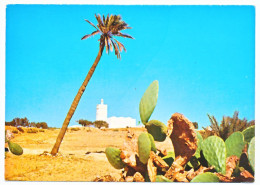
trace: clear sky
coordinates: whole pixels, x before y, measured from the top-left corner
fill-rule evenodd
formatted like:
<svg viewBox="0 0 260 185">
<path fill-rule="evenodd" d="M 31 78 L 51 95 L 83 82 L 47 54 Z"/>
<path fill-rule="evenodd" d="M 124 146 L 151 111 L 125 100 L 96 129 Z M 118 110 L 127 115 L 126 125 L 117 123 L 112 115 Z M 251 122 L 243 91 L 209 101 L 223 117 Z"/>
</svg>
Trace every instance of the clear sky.
<svg viewBox="0 0 260 185">
<path fill-rule="evenodd" d="M 214 115 L 220 122 L 223 115 L 232 116 L 235 110 L 239 111 L 239 117 L 251 120 L 255 118 L 255 10 L 253 6 L 129 6 L 47 5 L 9 5 L 6 10 L 6 107 L 5 120 L 10 121 L 16 117 L 26 117 L 31 121 L 39 122 L 44 121 L 53 127 L 61 127 L 70 106 L 90 67 L 94 61 L 99 49 L 98 36 L 92 37 L 86 40 L 81 40 L 82 36 L 93 32 L 94 28 L 83 20 L 87 19 L 96 24 L 95 13 L 101 14 L 120 14 L 125 22 L 130 25 L 133 29 L 122 31 L 133 36 L 135 40 L 130 39 L 118 38 L 125 46 L 128 52 L 122 52 L 122 59 L 118 60 L 113 52 L 108 55 L 104 52 L 95 72 L 91 79 L 72 119 L 70 125 L 75 125 L 77 120 L 82 119 L 95 120 L 96 107 L 102 97 L 108 106 L 108 117 L 117 116 L 132 117 L 139 121 L 139 102 L 145 90 L 153 80 L 159 80 L 159 95 L 157 105 L 151 118 L 160 120 L 166 124 L 171 115 L 176 112 L 184 114 L 189 120 L 198 122 L 200 127 L 210 125 L 207 114 Z"/>
</svg>

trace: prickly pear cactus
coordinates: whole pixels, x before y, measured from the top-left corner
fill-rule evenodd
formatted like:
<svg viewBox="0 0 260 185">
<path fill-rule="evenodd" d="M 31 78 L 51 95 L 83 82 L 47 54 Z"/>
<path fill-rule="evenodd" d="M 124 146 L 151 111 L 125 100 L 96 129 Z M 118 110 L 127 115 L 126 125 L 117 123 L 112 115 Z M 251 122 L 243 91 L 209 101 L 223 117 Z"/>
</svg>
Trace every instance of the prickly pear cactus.
<svg viewBox="0 0 260 185">
<path fill-rule="evenodd" d="M 244 134 L 243 136 L 242 132 L 235 132 L 227 138 L 225 142 L 226 146 L 227 153 L 227 157 L 231 156 L 232 155 L 236 155 L 239 159 L 242 153 L 242 149 L 243 150 L 246 143 L 244 141 Z"/>
<path fill-rule="evenodd" d="M 155 182 L 173 182 L 164 176 L 162 175 L 157 175 L 156 178 Z"/>
<path fill-rule="evenodd" d="M 161 122 L 157 120 L 150 120 L 145 126 L 146 130 L 147 128 L 148 133 L 150 133 L 153 137 L 155 141 L 159 141 L 161 142 L 165 140 L 167 135 L 167 129 L 166 125 Z"/>
<path fill-rule="evenodd" d="M 242 131 L 242 132 L 244 136 L 244 140 L 249 143 L 251 139 L 255 136 L 255 126 L 253 126 L 255 125 L 251 126 Z"/>
<path fill-rule="evenodd" d="M 8 145 L 11 152 L 16 155 L 22 155 L 23 154 L 23 150 L 21 146 L 8 140 Z"/>
<path fill-rule="evenodd" d="M 117 169 L 122 169 L 125 165 L 121 159 L 120 156 L 121 150 L 116 148 L 108 147 L 107 149 L 106 147 L 105 153 L 108 160 L 113 167 Z"/>
<path fill-rule="evenodd" d="M 250 164 L 253 170 L 255 171 L 255 137 L 253 137 L 250 142 L 249 144 L 248 151 L 248 156 Z"/>
<path fill-rule="evenodd" d="M 7 136 L 6 138 L 7 131 L 5 129 L 5 143 L 9 142 L 8 141 Z"/>
<path fill-rule="evenodd" d="M 203 141 L 203 137 L 201 135 L 198 131 L 196 131 L 197 139 L 197 149 L 195 155 L 196 158 L 199 158 L 200 156 L 201 146 Z"/>
<path fill-rule="evenodd" d="M 170 166 L 171 166 L 175 158 L 175 154 L 174 151 L 169 151 L 166 156 L 162 157 L 163 160 Z"/>
<path fill-rule="evenodd" d="M 209 165 L 214 166 L 214 167 L 217 172 L 222 172 L 220 173 L 225 174 L 226 170 L 226 146 L 224 142 L 220 137 L 215 136 L 211 136 L 209 137 L 203 141 L 202 146 L 202 148 L 203 154 Z"/>
<path fill-rule="evenodd" d="M 209 172 L 205 172 L 205 173 L 200 174 L 193 178 L 190 182 L 219 182 L 219 178 L 214 174 Z"/>
<path fill-rule="evenodd" d="M 139 106 L 139 111 L 141 120 L 144 125 L 147 123 L 151 115 L 152 114 L 157 103 L 158 94 L 159 88 L 159 84 L 157 80 L 156 80 L 152 82 L 145 92 L 142 98 L 141 99 Z"/>
<path fill-rule="evenodd" d="M 144 133 L 146 132 L 142 133 L 141 133 L 138 138 L 138 151 L 139 159 L 143 164 L 147 164 L 148 160 L 150 156 L 151 148 L 151 143 L 150 139 L 148 135 L 148 133 Z"/>
<path fill-rule="evenodd" d="M 156 154 L 157 151 L 156 147 L 153 136 L 152 135 L 148 133 L 149 138 L 151 143 L 151 151 L 155 152 Z"/>
</svg>

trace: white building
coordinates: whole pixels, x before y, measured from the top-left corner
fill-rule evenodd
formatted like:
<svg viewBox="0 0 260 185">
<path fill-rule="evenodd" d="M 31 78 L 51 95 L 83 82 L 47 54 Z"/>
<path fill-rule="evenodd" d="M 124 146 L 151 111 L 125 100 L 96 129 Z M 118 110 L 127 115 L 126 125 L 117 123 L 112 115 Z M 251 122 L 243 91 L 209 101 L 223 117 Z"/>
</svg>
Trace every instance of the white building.
<svg viewBox="0 0 260 185">
<path fill-rule="evenodd" d="M 115 117 L 115 116 L 107 118 L 107 105 L 105 105 L 103 99 L 101 99 L 101 104 L 98 104 L 96 110 L 96 120 L 101 120 L 105 121 L 109 124 L 109 128 L 121 128 L 132 127 L 136 127 L 136 119 L 134 119 L 130 117 Z"/>
<path fill-rule="evenodd" d="M 107 105 L 105 104 L 104 103 L 103 99 L 101 99 L 101 104 L 98 104 L 96 108 L 96 120 L 100 120 L 107 121 Z"/>
</svg>

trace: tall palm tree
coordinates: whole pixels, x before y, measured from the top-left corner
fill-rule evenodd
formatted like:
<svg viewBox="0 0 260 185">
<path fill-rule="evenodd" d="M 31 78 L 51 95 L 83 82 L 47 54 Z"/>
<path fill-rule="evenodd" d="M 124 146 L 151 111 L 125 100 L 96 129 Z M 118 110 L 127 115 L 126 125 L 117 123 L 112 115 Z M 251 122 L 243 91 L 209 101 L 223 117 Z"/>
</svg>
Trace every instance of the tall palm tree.
<svg viewBox="0 0 260 185">
<path fill-rule="evenodd" d="M 87 20 L 84 21 L 86 21 L 96 29 L 95 31 L 90 34 L 84 36 L 81 40 L 83 40 L 95 35 L 100 34 L 99 45 L 99 51 L 97 56 L 84 81 L 79 90 L 76 96 L 73 101 L 61 128 L 55 144 L 51 152 L 52 155 L 56 155 L 58 151 L 66 131 L 69 123 L 77 107 L 81 97 L 88 83 L 94 72 L 97 65 L 98 64 L 103 52 L 105 46 L 106 52 L 109 53 L 109 49 L 111 51 L 115 50 L 115 54 L 119 60 L 121 58 L 120 53 L 124 49 L 126 52 L 124 45 L 114 38 L 113 37 L 113 36 L 117 36 L 134 39 L 129 35 L 121 33 L 121 30 L 130 29 L 132 29 L 122 20 L 120 15 L 109 15 L 109 13 L 105 19 L 105 17 L 103 14 L 103 18 L 99 15 L 95 15 L 96 18 L 98 22 L 97 26 L 94 25 L 94 24 Z"/>
</svg>

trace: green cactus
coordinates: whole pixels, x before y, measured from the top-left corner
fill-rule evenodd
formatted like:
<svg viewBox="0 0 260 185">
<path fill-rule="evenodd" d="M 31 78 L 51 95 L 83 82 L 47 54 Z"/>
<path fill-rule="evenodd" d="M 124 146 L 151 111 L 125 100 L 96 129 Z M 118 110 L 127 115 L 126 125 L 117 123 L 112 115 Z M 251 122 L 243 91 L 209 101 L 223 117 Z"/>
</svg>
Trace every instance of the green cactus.
<svg viewBox="0 0 260 185">
<path fill-rule="evenodd" d="M 144 132 L 140 134 L 138 138 L 138 151 L 139 159 L 143 164 L 147 164 L 148 160 L 150 156 L 151 147 L 151 143 L 150 139 L 148 135 L 149 134 Z"/>
<path fill-rule="evenodd" d="M 167 135 L 167 129 L 166 125 L 161 122 L 157 120 L 150 120 L 145 126 L 146 130 L 147 128 L 148 133 L 150 133 L 153 137 L 155 141 L 159 141 L 161 142 L 165 140 Z"/>
<path fill-rule="evenodd" d="M 193 178 L 190 182 L 219 182 L 219 178 L 214 174 L 209 172 L 205 172 L 205 173 L 200 174 Z"/>
<path fill-rule="evenodd" d="M 197 157 L 193 156 L 192 156 L 190 160 L 187 164 L 189 167 L 196 169 L 200 166 L 200 163 Z"/>
<path fill-rule="evenodd" d="M 203 138 L 199 132 L 197 131 L 196 130 L 197 138 L 197 143 L 198 141 L 197 145 L 197 149 L 194 155 L 195 155 L 196 158 L 200 158 L 200 154 L 202 142 L 203 142 Z"/>
<path fill-rule="evenodd" d="M 107 149 L 106 147 L 105 153 L 107 158 L 109 162 L 114 168 L 119 169 L 125 168 L 124 167 L 125 165 L 120 157 L 121 151 L 121 150 L 116 148 L 108 147 Z"/>
<path fill-rule="evenodd" d="M 163 160 L 170 166 L 171 166 L 175 158 L 175 154 L 174 151 L 169 151 L 166 156 L 162 157 Z"/>
<path fill-rule="evenodd" d="M 9 142 L 8 141 L 8 140 L 6 136 L 7 131 L 5 129 L 5 143 Z"/>
<path fill-rule="evenodd" d="M 159 84 L 157 80 L 156 80 L 152 82 L 145 92 L 142 98 L 141 99 L 139 106 L 139 111 L 141 120 L 144 125 L 147 123 L 151 115 L 152 114 L 157 103 L 158 94 L 159 88 Z"/>
<path fill-rule="evenodd" d="M 22 155 L 23 154 L 23 150 L 21 146 L 18 144 L 12 142 L 8 140 L 8 145 L 11 152 L 16 155 Z"/>
<path fill-rule="evenodd" d="M 232 155 L 236 155 L 239 159 L 242 153 L 242 149 L 243 150 L 246 143 L 244 141 L 244 134 L 243 136 L 242 132 L 235 132 L 227 138 L 225 142 L 226 146 L 227 156 L 228 157 Z"/>
<path fill-rule="evenodd" d="M 145 178 L 145 182 L 151 182 L 148 174 L 148 171 L 146 171 L 145 173 L 144 180 Z"/>
<path fill-rule="evenodd" d="M 249 144 L 248 151 L 248 156 L 249 162 L 254 172 L 255 170 L 255 137 L 253 137 L 250 142 Z"/>
<path fill-rule="evenodd" d="M 244 140 L 248 143 L 249 143 L 251 139 L 255 136 L 255 126 L 253 126 L 255 125 L 251 126 L 242 131 L 242 132 L 244 136 Z"/>
<path fill-rule="evenodd" d="M 222 172 L 220 173 L 225 174 L 226 170 L 226 146 L 224 142 L 220 137 L 215 136 L 211 136 L 209 137 L 203 141 L 202 146 L 203 155 L 209 164 L 210 165 L 214 166 L 214 167 L 217 172 Z"/>
<path fill-rule="evenodd" d="M 148 133 L 149 138 L 151 143 L 151 151 L 155 152 L 156 154 L 157 151 L 156 147 L 153 136 L 152 135 Z"/>
<path fill-rule="evenodd" d="M 156 178 L 155 182 L 174 182 L 170 180 L 169 179 L 162 175 L 157 175 Z"/>
</svg>

